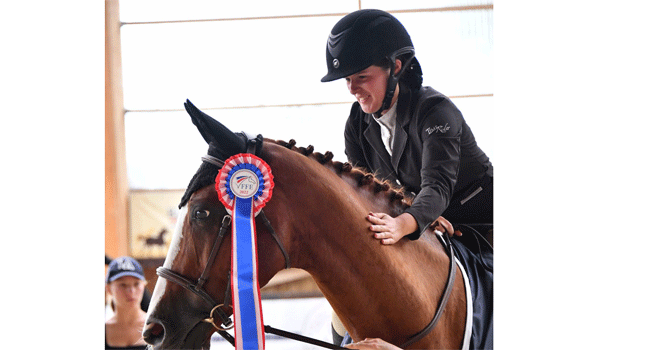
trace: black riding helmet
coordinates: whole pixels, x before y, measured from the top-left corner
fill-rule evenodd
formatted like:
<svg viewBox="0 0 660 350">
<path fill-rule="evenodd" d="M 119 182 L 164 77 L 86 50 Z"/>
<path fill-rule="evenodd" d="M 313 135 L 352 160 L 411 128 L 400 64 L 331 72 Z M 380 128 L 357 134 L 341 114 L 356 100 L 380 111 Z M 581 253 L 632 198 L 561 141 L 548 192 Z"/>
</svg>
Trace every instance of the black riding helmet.
<svg viewBox="0 0 660 350">
<path fill-rule="evenodd" d="M 325 82 L 332 81 L 349 76 L 387 59 L 390 69 L 390 75 L 384 100 L 380 110 L 374 114 L 380 115 L 385 106 L 389 107 L 399 80 L 408 69 L 412 74 L 412 88 L 419 88 L 421 84 L 421 68 L 417 60 L 414 56 L 414 47 L 410 37 L 403 25 L 393 15 L 380 10 L 369 9 L 356 11 L 345 16 L 334 26 L 328 38 L 326 48 L 326 57 L 328 72 L 320 81 Z M 402 62 L 402 68 L 399 74 L 394 74 L 395 61 L 398 57 Z"/>
</svg>

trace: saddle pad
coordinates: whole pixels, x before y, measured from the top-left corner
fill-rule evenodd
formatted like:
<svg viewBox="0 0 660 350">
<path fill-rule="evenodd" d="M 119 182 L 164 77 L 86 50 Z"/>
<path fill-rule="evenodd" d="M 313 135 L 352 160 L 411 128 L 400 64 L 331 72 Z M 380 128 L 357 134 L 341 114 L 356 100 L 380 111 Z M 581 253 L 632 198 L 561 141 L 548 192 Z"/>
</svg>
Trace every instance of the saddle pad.
<svg viewBox="0 0 660 350">
<path fill-rule="evenodd" d="M 492 254 L 476 253 L 466 247 L 461 241 L 461 237 L 452 237 L 450 239 L 454 248 L 455 254 L 469 283 L 472 305 L 472 325 L 469 350 L 480 349 L 493 349 L 493 274 L 492 270 L 493 262 Z"/>
<path fill-rule="evenodd" d="M 463 278 L 465 282 L 465 293 L 467 297 L 466 307 L 467 305 L 466 323 L 464 336 L 462 344 L 461 350 L 469 350 L 470 340 L 472 333 L 472 321 L 473 315 L 472 294 L 470 286 L 470 282 L 464 267 L 459 260 L 455 257 L 458 266 L 462 274 Z"/>
</svg>

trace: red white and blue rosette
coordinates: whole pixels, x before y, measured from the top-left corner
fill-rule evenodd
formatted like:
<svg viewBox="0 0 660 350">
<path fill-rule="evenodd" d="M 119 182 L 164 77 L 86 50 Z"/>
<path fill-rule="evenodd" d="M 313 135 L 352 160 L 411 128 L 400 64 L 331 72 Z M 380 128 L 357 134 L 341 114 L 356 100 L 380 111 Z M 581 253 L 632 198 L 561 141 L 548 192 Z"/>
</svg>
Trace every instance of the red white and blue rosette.
<svg viewBox="0 0 660 350">
<path fill-rule="evenodd" d="M 220 201 L 224 204 L 227 209 L 231 211 L 234 205 L 234 201 L 237 196 L 241 198 L 246 198 L 251 196 L 254 200 L 254 204 L 255 216 L 265 206 L 266 202 L 270 200 L 274 184 L 271 170 L 268 164 L 258 157 L 252 154 L 241 153 L 228 158 L 216 178 L 216 189 L 218 193 Z M 251 185 L 256 185 L 256 187 L 251 187 Z M 232 177 L 236 174 L 236 178 Z M 229 181 L 233 178 L 234 181 Z"/>
<path fill-rule="evenodd" d="M 235 345 L 237 350 L 263 350 L 265 340 L 261 305 L 260 287 L 258 282 L 257 243 L 254 218 L 271 197 L 274 184 L 271 170 L 267 163 L 258 157 L 252 154 L 241 153 L 228 158 L 216 178 L 216 189 L 220 200 L 232 215 L 232 259 L 231 276 L 235 331 Z"/>
</svg>

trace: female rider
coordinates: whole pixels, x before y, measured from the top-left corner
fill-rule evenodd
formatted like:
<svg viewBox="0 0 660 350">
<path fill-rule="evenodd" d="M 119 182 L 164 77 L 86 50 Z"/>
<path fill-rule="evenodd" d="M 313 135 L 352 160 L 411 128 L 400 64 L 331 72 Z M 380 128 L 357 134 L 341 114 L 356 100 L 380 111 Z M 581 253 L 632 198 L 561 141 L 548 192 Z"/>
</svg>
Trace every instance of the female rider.
<svg viewBox="0 0 660 350">
<path fill-rule="evenodd" d="M 411 39 L 403 25 L 389 13 L 378 10 L 360 10 L 344 16 L 334 27 L 327 40 L 326 51 L 327 74 L 320 81 L 326 82 L 344 78 L 350 93 L 358 100 L 352 106 L 345 128 L 345 152 L 351 165 L 364 168 L 379 178 L 401 185 L 414 199 L 411 206 L 398 216 L 392 217 L 385 213 L 369 213 L 370 228 L 383 244 L 394 244 L 404 237 L 415 241 L 437 219 L 443 227 L 438 230 L 454 234 L 452 224 L 469 224 L 492 238 L 493 206 L 493 167 L 487 156 L 479 147 L 471 130 L 459 110 L 447 97 L 430 87 L 422 86 L 422 73 Z M 336 344 L 341 342 L 341 335 L 346 333 L 337 316 L 333 314 L 333 336 Z M 391 345 L 378 340 L 369 339 L 353 346 L 379 349 Z M 487 335 L 485 343 L 493 342 Z M 488 308 L 475 306 L 475 310 Z"/>
<path fill-rule="evenodd" d="M 365 168 L 379 178 L 401 185 L 415 197 L 412 206 L 399 216 L 393 217 L 383 213 L 370 213 L 368 219 L 372 224 L 371 229 L 383 244 L 394 244 L 404 236 L 414 240 L 441 215 L 445 218 L 442 222 L 445 227 L 451 226 L 446 220 L 455 224 L 487 224 L 492 230 L 493 204 L 492 190 L 493 168 L 487 156 L 479 147 L 472 132 L 461 113 L 447 97 L 430 87 L 422 86 L 422 73 L 411 39 L 403 25 L 390 14 L 379 10 L 360 10 L 345 16 L 333 28 L 327 42 L 326 55 L 328 73 L 320 81 L 325 82 L 345 78 L 349 91 L 357 100 L 352 107 L 345 128 L 345 152 L 352 165 Z"/>
</svg>

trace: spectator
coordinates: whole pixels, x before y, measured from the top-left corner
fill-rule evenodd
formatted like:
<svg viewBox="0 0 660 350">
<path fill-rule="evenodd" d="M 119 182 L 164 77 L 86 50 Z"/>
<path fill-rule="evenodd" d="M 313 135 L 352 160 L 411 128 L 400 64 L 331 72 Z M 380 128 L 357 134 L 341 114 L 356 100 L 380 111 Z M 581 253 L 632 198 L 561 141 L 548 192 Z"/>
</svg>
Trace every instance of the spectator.
<svg viewBox="0 0 660 350">
<path fill-rule="evenodd" d="M 105 349 L 125 349 L 129 350 L 146 348 L 146 344 L 142 337 L 142 330 L 146 317 L 146 312 L 140 308 L 146 283 L 142 267 L 134 258 L 125 256 L 115 259 L 110 263 L 106 277 L 106 291 L 112 298 L 111 305 L 114 315 L 107 320 L 105 326 Z"/>
</svg>

